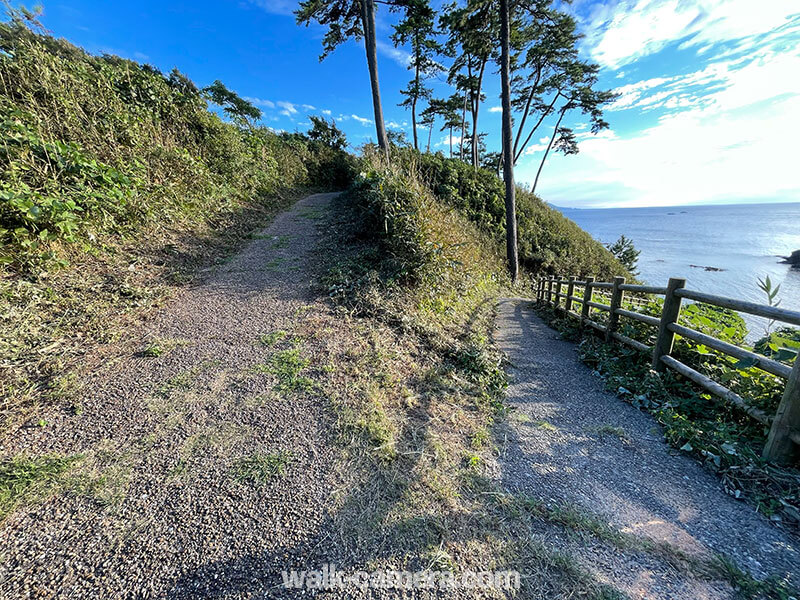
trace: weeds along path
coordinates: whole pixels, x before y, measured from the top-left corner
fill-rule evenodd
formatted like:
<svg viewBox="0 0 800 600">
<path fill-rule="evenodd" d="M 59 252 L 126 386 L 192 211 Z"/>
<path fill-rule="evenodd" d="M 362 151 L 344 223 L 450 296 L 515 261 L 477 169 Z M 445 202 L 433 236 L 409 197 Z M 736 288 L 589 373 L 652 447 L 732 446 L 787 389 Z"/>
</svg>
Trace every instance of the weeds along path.
<svg viewBox="0 0 800 600">
<path fill-rule="evenodd" d="M 500 475 L 504 489 L 528 497 L 541 515 L 565 526 L 566 531 L 589 533 L 579 539 L 565 535 L 561 543 L 591 572 L 634 598 L 735 598 L 734 590 L 720 580 L 724 570 L 712 558 L 723 554 L 759 580 L 772 575 L 798 586 L 800 573 L 800 542 L 770 524 L 747 505 L 725 494 L 718 479 L 691 459 L 677 454 L 664 441 L 656 421 L 603 389 L 603 383 L 579 360 L 573 344 L 563 340 L 534 313 L 528 300 L 505 299 L 500 302 L 495 340 L 511 362 L 508 401 L 513 410 L 500 450 Z M 736 580 L 736 575 L 728 571 L 728 580 Z"/>
<path fill-rule="evenodd" d="M 273 586 L 286 566 L 312 564 L 324 536 L 331 485 L 332 449 L 324 397 L 314 380 L 325 361 L 319 358 L 333 334 L 334 319 L 325 304 L 314 299 L 312 280 L 319 272 L 315 250 L 326 209 L 335 194 L 318 194 L 306 198 L 281 215 L 244 250 L 169 303 L 144 327 L 136 341 L 105 349 L 101 367 L 86 375 L 73 415 L 55 408 L 39 423 L 22 428 L 1 450 L 4 457 L 68 456 L 69 468 L 59 475 L 58 463 L 41 460 L 28 494 L 59 488 L 49 499 L 15 507 L 0 524 L 0 598 L 224 597 L 264 593 L 264 581 Z"/>
</svg>

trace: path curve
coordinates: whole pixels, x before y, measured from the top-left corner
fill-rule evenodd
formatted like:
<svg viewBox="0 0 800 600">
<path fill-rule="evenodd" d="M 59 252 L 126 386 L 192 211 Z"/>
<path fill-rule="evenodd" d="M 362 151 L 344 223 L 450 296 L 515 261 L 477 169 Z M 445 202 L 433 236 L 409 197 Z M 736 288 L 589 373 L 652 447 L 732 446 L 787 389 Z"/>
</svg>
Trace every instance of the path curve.
<svg viewBox="0 0 800 600">
<path fill-rule="evenodd" d="M 501 462 L 503 485 L 510 491 L 526 494 L 551 504 L 569 503 L 603 516 L 623 531 L 670 543 L 694 555 L 725 554 L 759 578 L 772 574 L 791 579 L 796 586 L 800 577 L 800 543 L 769 523 L 746 504 L 724 493 L 718 478 L 689 457 L 680 454 L 666 444 L 659 427 L 652 418 L 604 389 L 602 382 L 580 361 L 574 344 L 563 340 L 536 315 L 529 300 L 510 298 L 499 301 L 495 340 L 510 362 L 511 381 L 507 401 L 523 418 L 511 419 Z M 688 579 L 670 567 L 640 556 L 631 557 L 600 547 L 573 548 L 586 567 L 635 598 L 729 598 L 731 590 Z M 628 440 L 602 432 L 622 427 Z"/>
</svg>

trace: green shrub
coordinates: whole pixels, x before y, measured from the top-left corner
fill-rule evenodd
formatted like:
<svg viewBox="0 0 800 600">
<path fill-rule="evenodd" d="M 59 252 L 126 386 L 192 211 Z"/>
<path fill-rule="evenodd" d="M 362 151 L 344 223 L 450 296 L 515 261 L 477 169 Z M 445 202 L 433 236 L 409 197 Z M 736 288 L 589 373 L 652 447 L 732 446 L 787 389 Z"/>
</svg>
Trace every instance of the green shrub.
<svg viewBox="0 0 800 600">
<path fill-rule="evenodd" d="M 518 244 L 521 266 L 533 274 L 554 273 L 580 276 L 591 275 L 605 279 L 618 275 L 631 276 L 605 247 L 558 211 L 550 207 L 537 196 L 517 187 Z M 447 158 L 440 154 L 420 154 L 412 149 L 396 148 L 391 159 L 406 173 L 415 172 L 439 200 L 458 210 L 483 231 L 500 242 L 505 236 L 505 220 L 504 185 L 492 170 L 476 169 L 460 160 Z"/>
</svg>

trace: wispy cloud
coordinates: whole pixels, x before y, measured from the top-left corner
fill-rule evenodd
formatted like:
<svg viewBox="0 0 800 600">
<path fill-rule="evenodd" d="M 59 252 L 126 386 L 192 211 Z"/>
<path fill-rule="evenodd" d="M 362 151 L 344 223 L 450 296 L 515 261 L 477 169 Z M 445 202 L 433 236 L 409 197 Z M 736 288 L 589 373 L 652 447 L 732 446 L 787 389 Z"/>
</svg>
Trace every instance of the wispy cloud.
<svg viewBox="0 0 800 600">
<path fill-rule="evenodd" d="M 406 51 L 400 48 L 398 48 L 384 41 L 377 40 L 376 43 L 377 50 L 384 55 L 391 59 L 403 68 L 407 68 L 411 60 L 411 55 Z"/>
<path fill-rule="evenodd" d="M 502 107 L 500 106 L 493 106 L 488 109 L 490 113 L 501 113 L 502 111 Z"/>
<path fill-rule="evenodd" d="M 244 99 L 254 105 L 270 109 L 275 108 L 275 103 L 269 100 L 259 98 L 255 97 L 251 97 L 245 96 Z"/>
<path fill-rule="evenodd" d="M 679 44 L 680 49 L 697 48 L 699 53 L 707 51 L 715 44 L 758 37 L 800 22 L 800 4 L 795 0 L 770 0 L 766 2 L 756 2 L 752 0 L 619 0 L 615 2 L 594 3 L 583 20 L 585 33 L 584 46 L 601 65 L 615 69 L 630 63 L 644 56 L 655 54 L 670 44 Z"/>
<path fill-rule="evenodd" d="M 277 101 L 276 105 L 284 110 L 279 111 L 284 115 L 290 117 L 298 113 L 298 109 L 297 109 L 296 105 L 290 102 L 282 101 Z"/>
<path fill-rule="evenodd" d="M 373 124 L 373 120 L 359 116 L 355 114 L 351 114 L 350 117 L 351 118 L 356 121 L 365 126 Z"/>
</svg>

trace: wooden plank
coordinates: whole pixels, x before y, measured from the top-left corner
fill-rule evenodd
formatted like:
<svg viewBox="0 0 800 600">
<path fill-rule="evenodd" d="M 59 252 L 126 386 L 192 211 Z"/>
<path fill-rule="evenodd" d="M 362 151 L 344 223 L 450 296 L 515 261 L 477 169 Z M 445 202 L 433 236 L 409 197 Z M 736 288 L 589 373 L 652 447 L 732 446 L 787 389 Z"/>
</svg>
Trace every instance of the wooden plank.
<svg viewBox="0 0 800 600">
<path fill-rule="evenodd" d="M 763 456 L 765 460 L 781 463 L 791 463 L 800 459 L 800 356 L 797 357 L 787 382 L 781 402 L 778 408 L 763 452 Z"/>
<path fill-rule="evenodd" d="M 796 325 L 800 325 L 800 312 L 746 301 L 728 298 L 690 290 L 683 289 L 675 292 L 679 297 L 693 300 L 759 316 Z"/>
<path fill-rule="evenodd" d="M 593 285 L 594 288 L 599 289 L 612 289 L 613 287 L 613 283 L 609 282 L 595 282 Z"/>
<path fill-rule="evenodd" d="M 611 337 L 616 340 L 632 347 L 640 351 L 648 353 L 652 351 L 652 347 L 617 332 L 612 332 Z"/>
<path fill-rule="evenodd" d="M 789 366 L 739 347 L 686 327 L 673 323 L 668 326 L 670 330 L 679 335 L 695 341 L 739 359 L 745 359 L 754 360 L 756 364 L 754 366 L 772 374 L 787 379 L 793 369 Z"/>
<path fill-rule="evenodd" d="M 670 354 L 672 350 L 674 342 L 674 333 L 669 328 L 669 324 L 677 322 L 681 308 L 681 297 L 675 293 L 685 286 L 686 280 L 681 278 L 670 278 L 668 284 L 659 325 L 659 331 L 653 354 L 652 368 L 663 373 L 664 367 L 664 363 L 661 358 Z"/>
<path fill-rule="evenodd" d="M 586 302 L 589 307 L 597 309 L 606 311 L 610 311 L 610 307 L 609 305 L 593 302 Z"/>
<path fill-rule="evenodd" d="M 618 315 L 633 319 L 652 326 L 658 327 L 660 324 L 660 319 L 655 317 L 632 311 L 620 308 L 615 311 Z"/>
<path fill-rule="evenodd" d="M 603 333 L 605 332 L 605 326 L 597 322 L 590 319 L 586 319 L 585 322 L 586 324 L 600 332 Z"/>
<path fill-rule="evenodd" d="M 574 292 L 574 288 L 576 276 L 570 276 L 569 279 L 565 303 L 565 313 L 570 313 L 572 306 L 572 299 Z"/>
<path fill-rule="evenodd" d="M 584 286 L 584 297 L 582 303 L 581 318 L 580 325 L 583 329 L 584 322 L 588 320 L 590 311 L 590 307 L 589 303 L 591 302 L 593 293 L 593 287 L 594 277 L 587 277 Z"/>
<path fill-rule="evenodd" d="M 663 287 L 632 284 L 624 284 L 619 287 L 625 291 L 643 293 L 647 294 L 662 295 L 666 295 L 667 288 Z"/>
<path fill-rule="evenodd" d="M 610 316 L 607 323 L 606 332 L 606 341 L 612 341 L 612 334 L 616 331 L 619 320 L 619 316 L 616 312 L 621 306 L 624 294 L 624 292 L 619 286 L 625 283 L 625 278 L 620 276 L 615 276 L 613 282 L 613 288 L 610 309 Z"/>
<path fill-rule="evenodd" d="M 583 303 L 583 299 L 582 297 L 574 296 L 574 295 L 569 298 L 572 302 Z"/>
<path fill-rule="evenodd" d="M 682 375 L 696 383 L 714 395 L 734 405 L 758 421 L 766 425 L 771 424 L 772 418 L 761 410 L 751 406 L 741 397 L 725 387 L 668 355 L 664 355 L 660 357 L 663 364 L 673 369 Z"/>
</svg>

